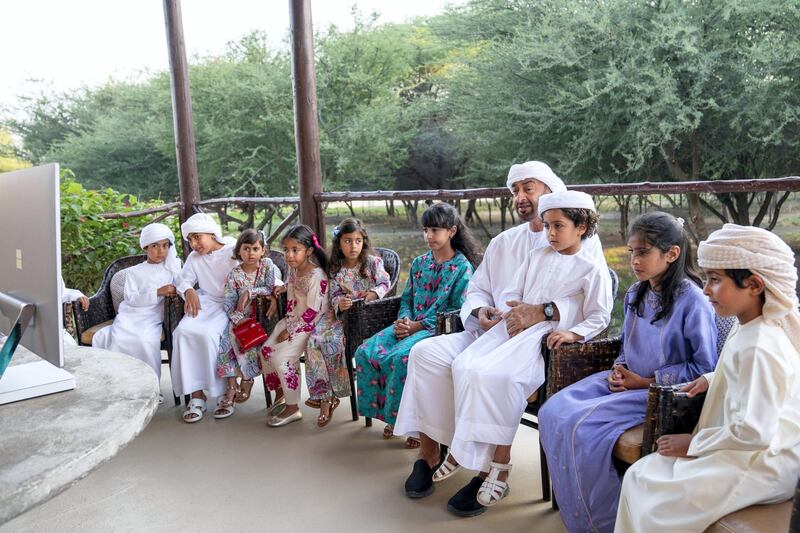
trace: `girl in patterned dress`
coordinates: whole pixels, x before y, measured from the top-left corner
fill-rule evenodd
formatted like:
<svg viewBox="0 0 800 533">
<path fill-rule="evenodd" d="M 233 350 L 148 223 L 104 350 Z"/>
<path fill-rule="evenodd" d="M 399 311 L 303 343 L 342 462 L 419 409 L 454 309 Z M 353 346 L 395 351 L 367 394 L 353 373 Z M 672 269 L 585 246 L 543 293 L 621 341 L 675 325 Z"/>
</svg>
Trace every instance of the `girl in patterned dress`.
<svg viewBox="0 0 800 533">
<path fill-rule="evenodd" d="M 352 217 L 342 221 L 333 231 L 329 268 L 331 306 L 318 323 L 307 344 L 305 365 L 307 386 L 311 397 L 305 402 L 309 407 L 320 408 L 317 424 L 321 428 L 329 423 L 333 412 L 343 398 L 352 394 L 345 359 L 345 343 L 342 313 L 351 307 L 354 299 L 369 301 L 383 298 L 390 289 L 390 278 L 379 256 L 373 255 L 368 234 L 361 221 Z"/>
<path fill-rule="evenodd" d="M 479 262 L 479 246 L 469 230 L 462 222 L 455 208 L 446 203 L 436 203 L 422 214 L 423 234 L 430 251 L 413 260 L 409 277 L 403 293 L 397 321 L 364 342 L 355 353 L 358 388 L 358 409 L 363 416 L 376 418 L 385 422 L 384 438 L 391 438 L 406 376 L 409 352 L 414 344 L 434 334 L 437 313 L 460 310 L 474 266 Z M 419 440 L 408 438 L 405 446 L 412 448 L 419 446 Z"/>
<path fill-rule="evenodd" d="M 227 385 L 226 395 L 221 398 L 213 415 L 215 419 L 227 418 L 235 412 L 234 403 L 242 403 L 249 398 L 255 376 L 260 375 L 259 355 L 262 345 L 256 346 L 242 353 L 232 329 L 249 318 L 255 318 L 255 297 L 260 296 L 269 296 L 271 301 L 268 313 L 270 317 L 276 312 L 277 304 L 272 292 L 280 282 L 275 271 L 279 272 L 270 258 L 264 256 L 267 251 L 266 241 L 263 232 L 252 229 L 246 229 L 240 234 L 234 249 L 233 258 L 242 262 L 230 272 L 226 279 L 223 306 L 229 318 L 229 322 L 226 333 L 222 336 L 217 364 L 217 375 L 226 379 Z M 240 388 L 237 379 L 241 376 L 242 380 Z"/>
<path fill-rule="evenodd" d="M 268 425 L 272 427 L 280 427 L 303 418 L 298 405 L 300 397 L 300 372 L 299 359 L 306 350 L 309 338 L 328 309 L 329 303 L 327 295 L 328 282 L 326 274 L 327 258 L 315 234 L 308 226 L 298 225 L 289 230 L 281 241 L 288 270 L 286 285 L 287 296 L 286 315 L 277 324 L 261 352 L 262 358 L 262 368 L 268 388 L 276 391 L 276 400 L 269 412 Z"/>
</svg>

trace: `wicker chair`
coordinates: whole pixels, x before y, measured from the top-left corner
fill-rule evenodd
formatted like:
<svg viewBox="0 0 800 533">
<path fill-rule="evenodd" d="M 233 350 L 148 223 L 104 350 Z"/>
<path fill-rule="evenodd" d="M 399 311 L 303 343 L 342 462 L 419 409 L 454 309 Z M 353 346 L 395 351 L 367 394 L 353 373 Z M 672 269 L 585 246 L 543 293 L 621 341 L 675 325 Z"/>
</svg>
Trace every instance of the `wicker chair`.
<svg viewBox="0 0 800 533">
<path fill-rule="evenodd" d="M 90 303 L 88 311 L 84 311 L 80 304 L 64 304 L 70 306 L 73 318 L 75 336 L 80 346 L 91 346 L 94 334 L 101 329 L 111 325 L 117 313 L 118 308 L 123 298 L 125 278 L 125 269 L 141 263 L 146 260 L 146 255 L 135 255 L 121 258 L 114 261 L 107 267 L 97 293 L 89 298 Z M 172 348 L 164 329 L 161 339 L 161 349 L 167 352 L 167 359 L 161 362 L 171 364 Z M 178 397 L 173 394 L 175 405 L 179 405 L 180 401 Z"/>
<path fill-rule="evenodd" d="M 171 355 L 172 345 L 172 336 L 175 329 L 184 315 L 184 300 L 179 296 L 173 296 L 165 299 L 165 328 L 168 333 L 167 337 Z M 278 312 L 272 319 L 267 318 L 267 311 L 269 307 L 269 299 L 265 297 L 256 297 L 256 317 L 268 333 L 272 332 L 277 323 L 285 314 L 286 296 L 284 292 L 279 299 Z M 281 271 L 282 279 L 286 279 L 287 268 L 283 254 L 280 252 L 269 250 L 269 257 Z M 266 377 L 262 375 L 262 379 L 264 387 L 266 404 L 268 409 L 272 404 L 272 399 L 266 383 Z M 184 395 L 184 401 L 188 406 L 189 400 L 189 395 Z"/>
<path fill-rule="evenodd" d="M 692 398 L 679 391 L 683 385 L 662 386 L 653 384 L 648 391 L 648 408 L 643 430 L 644 439 L 641 446 L 642 457 L 657 450 L 655 443 L 660 436 L 669 434 L 692 433 L 699 419 L 706 393 L 700 394 Z M 788 530 L 792 533 L 800 533 L 800 481 L 794 500 L 776 504 L 751 506 L 725 516 L 710 526 L 705 532 L 709 533 L 761 532 L 768 533 Z"/>
<path fill-rule="evenodd" d="M 358 413 L 353 361 L 357 349 L 364 341 L 390 324 L 397 318 L 400 305 L 400 296 L 393 296 L 396 292 L 399 275 L 399 255 L 393 250 L 376 247 L 375 251 L 381 256 L 386 270 L 390 277 L 390 289 L 383 299 L 366 303 L 362 300 L 354 302 L 352 307 L 343 314 L 345 342 L 345 357 L 351 388 L 351 394 L 350 398 L 352 421 L 358 420 Z M 367 418 L 367 426 L 371 426 L 371 419 Z"/>
</svg>

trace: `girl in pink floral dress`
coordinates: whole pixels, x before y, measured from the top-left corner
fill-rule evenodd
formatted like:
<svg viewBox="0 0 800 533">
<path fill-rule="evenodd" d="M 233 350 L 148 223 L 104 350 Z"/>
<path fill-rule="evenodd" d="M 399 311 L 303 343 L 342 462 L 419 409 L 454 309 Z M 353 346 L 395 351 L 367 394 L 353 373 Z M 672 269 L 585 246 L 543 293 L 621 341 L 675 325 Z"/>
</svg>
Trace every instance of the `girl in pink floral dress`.
<svg viewBox="0 0 800 533">
<path fill-rule="evenodd" d="M 301 375 L 299 360 L 305 350 L 310 336 L 319 321 L 328 310 L 327 279 L 325 272 L 327 265 L 327 258 L 315 234 L 308 226 L 300 225 L 290 229 L 281 241 L 288 270 L 286 286 L 288 299 L 285 317 L 279 321 L 262 351 L 262 371 L 265 375 L 268 388 L 276 391 L 276 402 L 270 410 L 267 424 L 272 427 L 280 427 L 301 419 L 302 415 L 298 405 L 300 397 Z"/>
</svg>

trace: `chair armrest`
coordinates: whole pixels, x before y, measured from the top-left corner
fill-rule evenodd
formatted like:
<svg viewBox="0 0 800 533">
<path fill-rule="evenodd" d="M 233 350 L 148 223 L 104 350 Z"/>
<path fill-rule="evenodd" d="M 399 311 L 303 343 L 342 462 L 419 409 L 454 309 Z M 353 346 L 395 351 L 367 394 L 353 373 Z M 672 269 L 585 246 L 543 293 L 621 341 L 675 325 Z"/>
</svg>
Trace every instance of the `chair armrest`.
<svg viewBox="0 0 800 533">
<path fill-rule="evenodd" d="M 88 329 L 96 325 L 113 319 L 115 316 L 110 290 L 105 290 L 95 294 L 89 298 L 89 306 L 88 310 L 84 311 L 82 306 L 75 301 L 72 306 L 72 315 L 74 318 L 74 331 L 75 335 L 80 345 L 80 339 L 83 333 Z"/>
<path fill-rule="evenodd" d="M 390 325 L 396 320 L 400 309 L 401 297 L 397 296 L 371 301 L 366 303 L 362 300 L 353 301 L 353 306 L 344 313 L 343 318 L 346 349 L 346 353 L 349 357 L 353 357 L 357 349 L 364 340 Z"/>
<path fill-rule="evenodd" d="M 622 346 L 620 337 L 605 339 L 594 340 L 584 343 L 563 344 L 558 349 L 550 350 L 546 344 L 547 336 L 542 341 L 542 353 L 544 357 L 547 383 L 545 400 L 564 388 L 586 377 L 602 370 L 610 369 L 620 352 Z"/>
<path fill-rule="evenodd" d="M 184 315 L 184 300 L 178 295 L 164 297 L 164 323 L 166 331 L 168 332 L 170 337 Z"/>
<path fill-rule="evenodd" d="M 287 294 L 284 292 L 279 295 L 277 299 L 277 313 L 272 317 L 270 318 L 266 315 L 270 305 L 270 300 L 268 296 L 257 296 L 255 301 L 256 309 L 256 318 L 268 334 L 271 334 L 279 320 L 280 320 L 286 315 L 286 310 Z"/>
<path fill-rule="evenodd" d="M 686 384 L 664 385 L 651 384 L 648 393 L 648 405 L 644 425 L 642 449 L 642 456 L 652 453 L 657 449 L 656 442 L 660 436 L 669 434 L 692 433 L 699 419 L 706 393 L 699 394 L 692 398 L 679 390 Z"/>
<path fill-rule="evenodd" d="M 464 331 L 464 328 L 460 318 L 460 311 L 453 311 L 449 312 L 438 312 L 436 316 L 436 326 L 434 335 L 436 336 Z"/>
</svg>

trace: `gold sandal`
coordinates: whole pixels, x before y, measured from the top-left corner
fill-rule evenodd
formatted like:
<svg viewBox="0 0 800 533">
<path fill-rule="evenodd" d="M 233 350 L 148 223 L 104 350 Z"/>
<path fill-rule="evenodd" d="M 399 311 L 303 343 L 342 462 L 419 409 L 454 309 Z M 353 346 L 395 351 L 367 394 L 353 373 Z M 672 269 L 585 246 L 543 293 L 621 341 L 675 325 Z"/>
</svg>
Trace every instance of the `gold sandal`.
<svg viewBox="0 0 800 533">
<path fill-rule="evenodd" d="M 327 415 L 321 412 L 319 414 L 317 423 L 318 427 L 325 427 L 331 421 L 334 411 L 340 403 L 340 399 L 334 396 L 333 400 L 327 399 L 321 401 L 320 405 L 320 409 L 323 404 L 329 404 L 329 410 Z"/>
<path fill-rule="evenodd" d="M 241 382 L 240 386 L 235 395 L 234 398 L 235 403 L 243 403 L 247 401 L 250 397 L 252 388 L 254 383 L 254 379 L 247 380 L 243 379 Z"/>
</svg>

